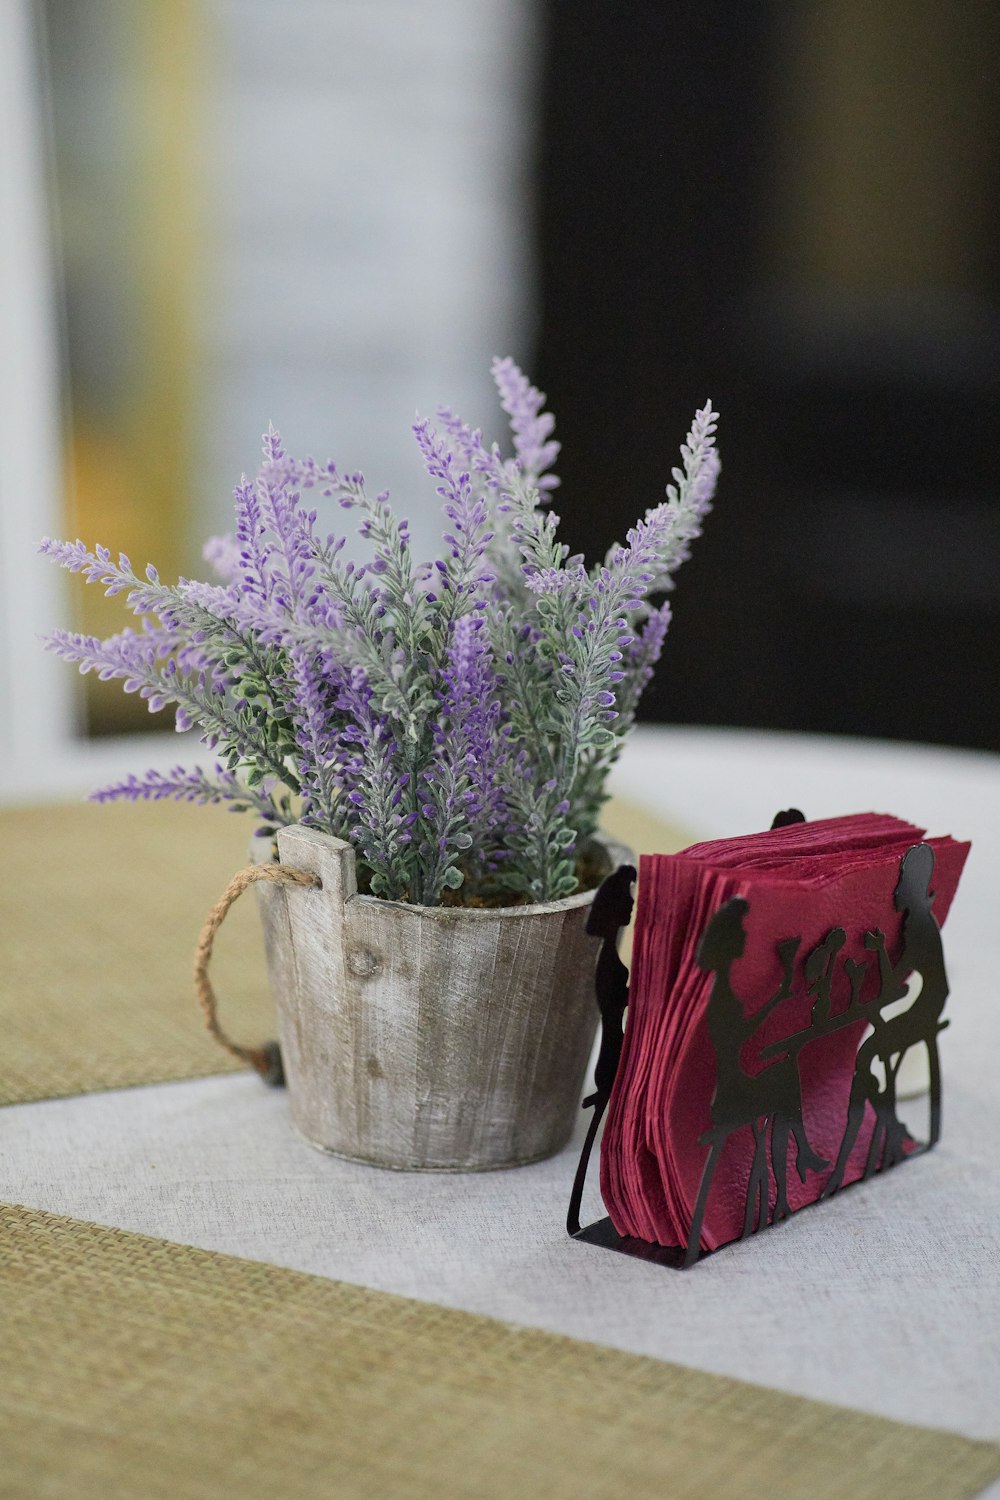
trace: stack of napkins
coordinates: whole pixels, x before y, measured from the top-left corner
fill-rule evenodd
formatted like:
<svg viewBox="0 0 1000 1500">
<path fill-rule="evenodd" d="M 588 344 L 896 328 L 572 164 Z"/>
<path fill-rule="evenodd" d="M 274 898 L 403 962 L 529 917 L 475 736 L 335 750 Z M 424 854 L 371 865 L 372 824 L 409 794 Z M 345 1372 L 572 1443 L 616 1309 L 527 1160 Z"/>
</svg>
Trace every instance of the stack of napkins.
<svg viewBox="0 0 1000 1500">
<path fill-rule="evenodd" d="M 600 1188 L 616 1231 L 667 1247 L 687 1245 L 706 1160 L 716 1151 L 700 1234 L 700 1248 L 710 1250 L 739 1237 L 745 1227 L 748 1182 L 775 1143 L 762 1144 L 768 1101 L 781 1099 L 788 1142 L 784 1189 L 790 1212 L 819 1197 L 830 1180 L 843 1145 L 858 1046 L 888 1000 L 877 940 L 864 937 L 881 929 L 888 958 L 897 965 L 903 946 L 903 914 L 894 901 L 903 854 L 925 838 L 923 830 L 889 815 L 870 813 L 813 822 L 800 822 L 764 833 L 696 845 L 677 855 L 641 859 L 627 1025 L 602 1144 Z M 925 840 L 933 848 L 932 910 L 939 925 L 945 920 L 970 846 L 947 837 Z M 864 1175 L 875 1117 L 869 1106 L 838 1180 L 846 1185 Z M 768 1169 L 769 1216 L 781 1200 L 772 1164 Z"/>
</svg>

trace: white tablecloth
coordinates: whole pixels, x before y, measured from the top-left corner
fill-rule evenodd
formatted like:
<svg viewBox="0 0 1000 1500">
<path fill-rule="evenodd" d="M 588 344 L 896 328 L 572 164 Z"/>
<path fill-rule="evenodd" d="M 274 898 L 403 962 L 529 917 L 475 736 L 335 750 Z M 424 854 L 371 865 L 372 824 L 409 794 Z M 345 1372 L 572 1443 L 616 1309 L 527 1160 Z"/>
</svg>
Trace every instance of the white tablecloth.
<svg viewBox="0 0 1000 1500">
<path fill-rule="evenodd" d="M 766 827 L 777 808 L 798 805 L 811 817 L 873 809 L 895 813 L 938 832 L 973 838 L 974 848 L 946 932 L 952 1024 L 943 1039 L 944 1140 L 930 1156 L 815 1208 L 682 1274 L 568 1240 L 562 1226 L 579 1143 L 548 1163 L 482 1176 L 385 1173 L 322 1156 L 298 1139 L 288 1124 L 286 1097 L 243 1075 L 12 1107 L 0 1113 L 0 1198 L 475 1311 L 978 1437 L 1000 1438 L 1000 1184 L 994 1154 L 1000 1131 L 1000 1019 L 994 991 L 1000 947 L 996 900 L 1000 870 L 1000 759 L 970 753 L 840 740 L 696 730 L 650 729 L 639 732 L 616 773 L 614 789 L 706 837 Z"/>
</svg>

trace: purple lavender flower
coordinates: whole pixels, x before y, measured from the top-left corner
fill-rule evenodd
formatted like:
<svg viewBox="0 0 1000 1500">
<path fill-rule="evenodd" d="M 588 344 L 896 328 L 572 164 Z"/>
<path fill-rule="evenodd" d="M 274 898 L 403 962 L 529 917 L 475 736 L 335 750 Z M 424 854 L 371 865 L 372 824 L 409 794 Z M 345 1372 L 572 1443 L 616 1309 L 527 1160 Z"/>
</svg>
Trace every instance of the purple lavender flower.
<svg viewBox="0 0 1000 1500">
<path fill-rule="evenodd" d="M 558 540 L 558 518 L 540 504 L 557 481 L 548 472 L 559 451 L 543 398 L 511 360 L 497 360 L 492 370 L 513 432 L 515 458 L 506 460 L 446 407 L 413 429 L 446 517 L 444 556 L 423 564 L 413 559 L 408 524 L 396 516 L 385 493 L 370 497 L 362 473 L 287 455 L 273 426 L 264 435 L 261 469 L 236 487 L 234 533 L 208 542 L 205 553 L 220 581 L 164 583 L 152 565 L 138 576 L 127 556 L 81 543 L 42 542 L 42 553 L 124 601 L 141 623 L 106 640 L 58 630 L 47 643 L 61 657 L 141 695 L 154 712 L 172 704 L 179 730 L 195 727 L 218 759 L 214 772 L 185 769 L 130 776 L 94 794 L 98 801 L 182 799 L 253 810 L 268 827 L 297 820 L 354 842 L 372 893 L 390 899 L 435 902 L 457 887 L 555 900 L 576 888 L 575 851 L 595 828 L 605 780 L 663 644 L 670 610 L 649 597 L 668 589 L 709 509 L 718 472 L 711 405 L 697 413 L 665 496 L 598 565 L 589 569 Z M 343 536 L 318 530 L 319 513 L 302 502 L 307 491 L 354 514 L 371 559 L 361 566 L 342 561 Z"/>
<path fill-rule="evenodd" d="M 551 437 L 555 424 L 554 416 L 542 411 L 546 396 L 530 384 L 512 358 L 494 359 L 491 371 L 500 396 L 503 409 L 509 417 L 514 440 L 515 452 L 524 474 L 543 492 L 556 488 L 560 482 L 556 476 L 547 473 L 558 456 L 561 445 Z"/>
<path fill-rule="evenodd" d="M 287 652 L 290 681 L 289 697 L 295 742 L 300 753 L 297 764 L 299 784 L 308 804 L 309 819 L 320 827 L 331 828 L 336 820 L 335 806 L 340 788 L 337 748 L 339 726 L 332 701 L 336 693 L 337 678 L 328 660 L 325 664 L 301 645 L 292 645 Z"/>
<path fill-rule="evenodd" d="M 669 601 L 665 601 L 656 609 L 651 610 L 645 622 L 639 627 L 637 635 L 624 652 L 625 669 L 621 675 L 622 687 L 617 690 L 619 712 L 623 719 L 622 732 L 626 732 L 634 720 L 636 708 L 643 692 L 651 680 L 662 650 L 672 613 Z"/>
<path fill-rule="evenodd" d="M 451 623 L 445 659 L 439 677 L 437 717 L 433 725 L 434 757 L 424 773 L 425 791 L 417 830 L 426 866 L 422 899 L 425 904 L 435 904 L 443 887 L 457 888 L 465 878 L 464 862 L 474 877 L 496 868 L 496 856 L 506 839 L 508 815 L 502 774 L 509 754 L 498 682 L 483 619 L 468 613 Z"/>
<path fill-rule="evenodd" d="M 434 583 L 439 595 L 439 611 L 446 623 L 465 612 L 483 592 L 483 586 L 494 582 L 496 576 L 486 563 L 487 550 L 494 536 L 485 499 L 474 488 L 471 471 L 459 469 L 452 452 L 438 433 L 434 432 L 426 420 L 413 425 L 413 430 L 429 476 L 438 481 L 437 492 L 443 499 L 443 510 L 452 528 L 443 535 L 449 555 L 436 563 Z M 475 445 L 471 437 L 465 447 L 474 450 Z"/>
<path fill-rule="evenodd" d="M 259 789 L 250 788 L 240 782 L 233 773 L 217 764 L 212 775 L 199 768 L 189 768 L 180 765 L 167 772 L 149 770 L 140 777 L 131 773 L 122 781 L 94 790 L 88 800 L 100 803 L 122 800 L 134 802 L 141 801 L 179 800 L 206 805 L 228 802 L 233 811 L 255 810 L 264 818 L 277 824 L 287 824 L 293 821 L 287 807 L 283 812 L 270 798 L 273 780 Z"/>
</svg>

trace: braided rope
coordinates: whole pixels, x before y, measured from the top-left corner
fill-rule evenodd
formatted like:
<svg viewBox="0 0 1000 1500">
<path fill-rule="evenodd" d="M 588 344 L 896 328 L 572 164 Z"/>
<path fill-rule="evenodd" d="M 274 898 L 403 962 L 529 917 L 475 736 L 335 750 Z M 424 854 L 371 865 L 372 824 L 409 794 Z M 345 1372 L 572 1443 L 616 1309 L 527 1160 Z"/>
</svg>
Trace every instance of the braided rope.
<svg viewBox="0 0 1000 1500">
<path fill-rule="evenodd" d="M 284 1081 L 279 1045 L 275 1040 L 256 1047 L 245 1047 L 233 1041 L 222 1028 L 218 1018 L 218 1001 L 208 973 L 215 937 L 230 908 L 249 886 L 260 881 L 320 888 L 322 883 L 318 877 L 305 871 L 272 863 L 246 867 L 233 877 L 220 898 L 207 915 L 196 946 L 194 964 L 194 979 L 196 995 L 208 1030 L 215 1040 L 231 1055 L 253 1067 L 269 1084 L 280 1086 Z"/>
</svg>

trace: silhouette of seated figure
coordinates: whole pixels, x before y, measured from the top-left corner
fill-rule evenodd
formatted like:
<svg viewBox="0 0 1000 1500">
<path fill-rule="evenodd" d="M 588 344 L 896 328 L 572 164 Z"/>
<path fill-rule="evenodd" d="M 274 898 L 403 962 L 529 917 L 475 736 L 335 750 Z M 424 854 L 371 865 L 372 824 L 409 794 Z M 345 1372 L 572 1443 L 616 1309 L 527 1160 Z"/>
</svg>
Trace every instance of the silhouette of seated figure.
<svg viewBox="0 0 1000 1500">
<path fill-rule="evenodd" d="M 777 1190 L 773 1219 L 785 1217 L 789 1211 L 787 1195 L 787 1160 L 790 1138 L 795 1137 L 796 1169 L 802 1183 L 808 1171 L 822 1171 L 829 1163 L 812 1150 L 805 1133 L 798 1062 L 792 1057 L 781 1057 L 753 1076 L 744 1071 L 740 1062 L 742 1048 L 776 1006 L 790 994 L 791 967 L 798 941 L 780 945 L 786 973 L 779 991 L 752 1015 L 747 1015 L 731 984 L 730 967 L 745 951 L 746 935 L 743 922 L 749 904 L 741 898 L 732 898 L 715 913 L 706 928 L 698 952 L 698 963 L 715 974 L 705 1016 L 716 1059 L 716 1084 L 711 1106 L 712 1127 L 703 1140 L 712 1142 L 696 1206 L 689 1245 L 697 1245 L 712 1176 L 726 1139 L 742 1127 L 751 1126 L 754 1136 L 754 1152 L 749 1179 L 744 1234 L 767 1222 L 767 1127 L 770 1123 L 770 1162 Z"/>
<path fill-rule="evenodd" d="M 903 913 L 901 954 L 894 964 L 887 953 L 884 934 L 879 928 L 865 935 L 865 946 L 878 956 L 881 987 L 877 1001 L 869 1008 L 873 1030 L 859 1048 L 849 1102 L 847 1123 L 835 1167 L 822 1196 L 829 1196 L 841 1186 L 863 1120 L 866 1102 L 871 1104 L 876 1116 L 864 1176 L 900 1161 L 910 1136 L 896 1115 L 896 1079 L 902 1059 L 912 1046 L 926 1045 L 930 1070 L 930 1120 L 929 1145 L 934 1145 L 940 1136 L 940 1067 L 937 1035 L 948 1023 L 940 1020 L 948 994 L 940 930 L 933 913 L 930 885 L 934 867 L 934 852 L 927 843 L 916 845 L 903 856 L 893 904 Z M 907 995 L 907 978 L 917 972 L 921 979 L 920 992 L 905 1010 L 886 1019 L 881 1010 Z M 879 1081 L 874 1066 L 877 1059 L 881 1064 L 885 1082 Z"/>
</svg>

